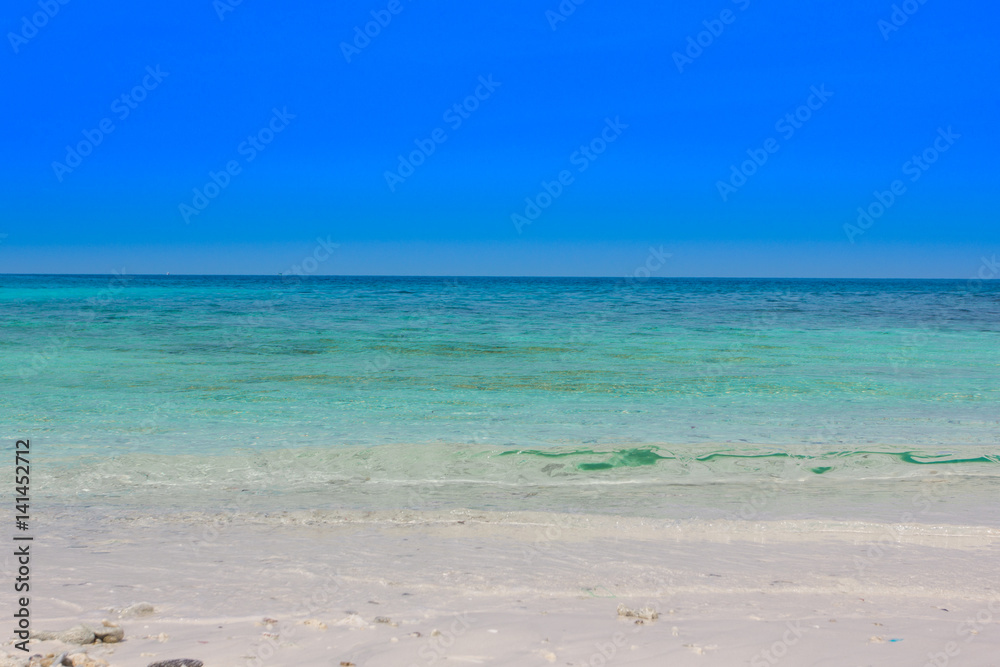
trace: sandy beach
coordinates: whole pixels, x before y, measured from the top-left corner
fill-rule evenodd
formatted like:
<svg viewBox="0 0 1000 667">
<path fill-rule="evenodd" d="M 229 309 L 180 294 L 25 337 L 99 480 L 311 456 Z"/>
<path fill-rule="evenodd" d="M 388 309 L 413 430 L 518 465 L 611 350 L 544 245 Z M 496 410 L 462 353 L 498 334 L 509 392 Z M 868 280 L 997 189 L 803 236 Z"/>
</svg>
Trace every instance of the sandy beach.
<svg viewBox="0 0 1000 667">
<path fill-rule="evenodd" d="M 4 87 L 10 97 L 0 202 L 0 505 L 7 547 L 0 549 L 0 667 L 1000 667 L 1000 230 L 997 214 L 998 3 L 848 2 L 432 2 L 405 0 L 289 3 L 210 0 L 151 3 L 6 2 Z"/>
<path fill-rule="evenodd" d="M 109 620 L 124 627 L 123 643 L 73 647 L 58 641 L 31 641 L 31 653 L 43 655 L 82 650 L 113 665 L 144 665 L 172 659 L 197 659 L 209 667 L 276 665 L 356 665 L 360 667 L 452 665 L 989 665 L 1000 664 L 1000 577 L 996 568 L 1000 530 L 991 527 L 912 523 L 900 524 L 823 520 L 751 521 L 679 521 L 536 513 L 451 512 L 289 512 L 238 516 L 183 512 L 154 517 L 68 512 L 38 532 L 35 570 L 40 580 L 32 602 L 34 629 L 57 630 Z M 656 619 L 621 615 L 631 609 Z"/>
</svg>

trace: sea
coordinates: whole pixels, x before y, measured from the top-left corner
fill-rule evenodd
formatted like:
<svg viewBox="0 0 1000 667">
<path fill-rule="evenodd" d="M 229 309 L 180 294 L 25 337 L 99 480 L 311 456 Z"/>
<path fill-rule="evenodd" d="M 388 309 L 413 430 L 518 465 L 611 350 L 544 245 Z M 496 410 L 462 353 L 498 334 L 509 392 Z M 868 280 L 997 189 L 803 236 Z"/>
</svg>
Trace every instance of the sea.
<svg viewBox="0 0 1000 667">
<path fill-rule="evenodd" d="M 684 519 L 804 519 L 825 517 L 1000 525 L 996 491 L 1000 476 L 1000 280 L 860 280 L 242 276 L 156 276 L 0 275 L 0 426 L 4 443 L 30 440 L 33 496 L 51 509 L 96 508 L 149 514 L 193 509 L 240 512 L 480 510 L 498 512 L 537 511 Z"/>
</svg>

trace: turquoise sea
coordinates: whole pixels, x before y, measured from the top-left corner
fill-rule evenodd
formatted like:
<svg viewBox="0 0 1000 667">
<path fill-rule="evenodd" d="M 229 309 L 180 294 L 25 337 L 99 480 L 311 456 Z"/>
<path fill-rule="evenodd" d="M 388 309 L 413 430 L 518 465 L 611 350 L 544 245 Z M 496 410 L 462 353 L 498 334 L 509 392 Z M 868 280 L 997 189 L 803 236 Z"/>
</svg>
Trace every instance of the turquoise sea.
<svg viewBox="0 0 1000 667">
<path fill-rule="evenodd" d="M 48 497 L 68 504 L 112 502 L 136 506 L 230 502 L 236 493 L 288 507 L 466 507 L 702 515 L 746 505 L 747 485 L 779 483 L 822 508 L 832 495 L 849 505 L 862 487 L 892 498 L 908 483 L 947 478 L 955 495 L 989 493 L 1000 474 L 1000 287 L 996 281 L 655 279 L 632 282 L 615 279 L 324 277 L 7 276 L 0 276 L 0 407 L 5 442 L 30 437 L 38 480 Z"/>
</svg>

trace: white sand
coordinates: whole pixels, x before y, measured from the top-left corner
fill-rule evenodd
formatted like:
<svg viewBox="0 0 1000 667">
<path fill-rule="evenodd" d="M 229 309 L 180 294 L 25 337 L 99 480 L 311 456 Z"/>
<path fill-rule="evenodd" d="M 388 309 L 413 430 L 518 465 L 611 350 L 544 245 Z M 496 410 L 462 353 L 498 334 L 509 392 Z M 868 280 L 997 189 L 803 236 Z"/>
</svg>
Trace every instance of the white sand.
<svg viewBox="0 0 1000 667">
<path fill-rule="evenodd" d="M 114 665 L 131 666 L 175 658 L 197 658 L 210 667 L 245 665 L 338 665 L 343 661 L 363 667 L 445 665 L 921 665 L 1000 665 L 1000 530 L 990 527 L 821 521 L 681 522 L 540 514 L 337 512 L 231 517 L 192 514 L 130 520 L 69 513 L 35 532 L 32 609 L 35 630 L 61 630 L 79 623 L 119 618 L 111 609 L 147 601 L 157 608 L 151 616 L 122 619 L 126 642 L 85 649 Z M 661 617 L 641 624 L 617 616 L 618 605 L 656 607 Z M 52 641 L 32 643 L 33 653 L 60 652 L 68 647 Z M 13 559 L 7 558 L 4 576 L 10 579 Z"/>
</svg>

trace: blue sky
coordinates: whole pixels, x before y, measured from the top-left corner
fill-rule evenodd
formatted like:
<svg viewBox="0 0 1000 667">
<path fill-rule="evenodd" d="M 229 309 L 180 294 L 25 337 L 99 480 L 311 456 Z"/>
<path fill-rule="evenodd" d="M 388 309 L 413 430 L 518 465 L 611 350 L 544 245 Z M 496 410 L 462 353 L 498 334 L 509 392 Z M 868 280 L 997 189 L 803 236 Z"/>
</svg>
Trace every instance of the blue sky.
<svg viewBox="0 0 1000 667">
<path fill-rule="evenodd" d="M 965 277 L 1000 247 L 996 208 L 1000 53 L 993 33 L 1000 9 L 982 2 L 817 2 L 722 0 L 681 3 L 527 0 L 480 4 L 421 0 L 271 3 L 180 0 L 161 6 L 116 2 L 14 0 L 5 7 L 2 82 L 7 95 L 0 228 L 0 272 L 278 273 L 313 251 L 318 237 L 340 245 L 315 273 L 618 275 L 644 262 L 651 246 L 672 253 L 658 275 L 705 275 Z"/>
</svg>

